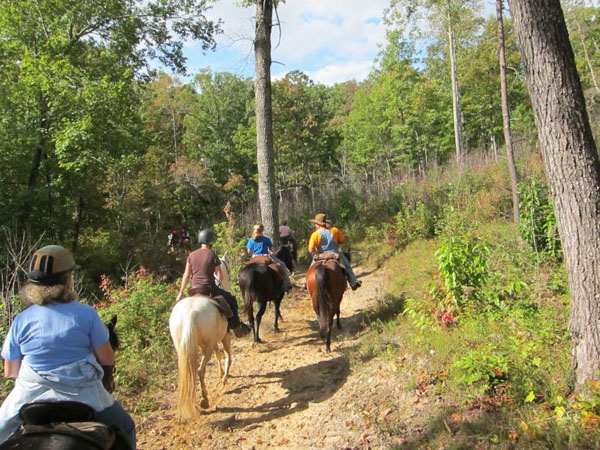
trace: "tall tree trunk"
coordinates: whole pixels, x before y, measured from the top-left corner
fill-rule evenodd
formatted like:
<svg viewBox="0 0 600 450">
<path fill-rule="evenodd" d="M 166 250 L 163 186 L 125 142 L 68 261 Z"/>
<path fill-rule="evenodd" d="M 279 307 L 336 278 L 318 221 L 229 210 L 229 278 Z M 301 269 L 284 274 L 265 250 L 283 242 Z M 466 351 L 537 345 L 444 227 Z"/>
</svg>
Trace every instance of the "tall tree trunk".
<svg viewBox="0 0 600 450">
<path fill-rule="evenodd" d="M 257 157 L 259 198 L 261 214 L 261 219 L 264 225 L 266 234 L 270 236 L 277 241 L 279 234 L 275 232 L 278 228 L 278 207 L 275 189 L 274 159 L 272 123 L 271 83 L 270 73 L 271 57 L 271 36 L 273 5 L 273 0 L 257 0 L 254 50 L 255 48 L 255 74 L 256 78 L 255 85 L 257 136 Z"/>
<path fill-rule="evenodd" d="M 78 247 L 78 243 L 81 231 L 81 225 L 83 220 L 84 212 L 84 206 L 83 195 L 80 193 L 77 207 L 75 217 L 76 215 L 76 220 L 75 225 L 72 246 L 72 251 L 75 252 Z"/>
<path fill-rule="evenodd" d="M 505 46 L 505 42 L 503 22 L 503 4 L 502 0 L 496 0 L 496 12 L 498 24 L 498 36 L 501 92 L 504 136 L 506 148 L 507 163 L 511 179 L 511 187 L 513 203 L 513 222 L 519 224 L 519 207 L 518 180 L 514 157 L 510 119 L 510 109 L 508 95 L 506 69 Z"/>
<path fill-rule="evenodd" d="M 455 142 L 457 165 L 462 172 L 463 165 L 464 151 L 463 146 L 462 127 L 459 100 L 460 95 L 458 87 L 458 79 L 456 57 L 455 40 L 453 23 L 450 11 L 450 7 L 448 7 L 448 30 L 449 50 L 451 70 L 452 91 L 453 105 L 453 116 L 455 136 Z"/>
<path fill-rule="evenodd" d="M 532 102 L 545 165 L 551 188 L 559 233 L 561 238 L 571 292 L 570 330 L 573 338 L 573 381 L 577 390 L 581 391 L 586 379 L 598 379 L 600 364 L 600 165 L 585 105 L 583 93 L 559 0 L 509 0 L 518 42 L 526 69 L 527 84 Z"/>
</svg>

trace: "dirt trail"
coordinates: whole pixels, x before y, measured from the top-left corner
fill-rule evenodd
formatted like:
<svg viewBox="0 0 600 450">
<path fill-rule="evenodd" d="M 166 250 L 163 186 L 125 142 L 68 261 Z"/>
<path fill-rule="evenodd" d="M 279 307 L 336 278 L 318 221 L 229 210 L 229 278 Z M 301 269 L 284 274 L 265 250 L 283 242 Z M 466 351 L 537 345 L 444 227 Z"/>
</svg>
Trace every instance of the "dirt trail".
<svg viewBox="0 0 600 450">
<path fill-rule="evenodd" d="M 368 443 L 368 426 L 356 405 L 358 395 L 366 395 L 362 387 L 365 383 L 357 380 L 342 352 L 358 344 L 359 336 L 366 326 L 363 311 L 376 305 L 383 295 L 388 276 L 384 269 L 374 270 L 361 267 L 355 269 L 364 285 L 356 291 L 347 290 L 342 301 L 342 331 L 332 331 L 332 353 L 326 354 L 323 341 L 319 337 L 315 315 L 306 291 L 296 289 L 284 298 L 281 309 L 284 321 L 280 321 L 280 333 L 272 333 L 273 308 L 269 306 L 261 325 L 262 344 L 254 345 L 250 335 L 241 339 L 233 339 L 232 365 L 229 379 L 224 387 L 220 384 L 214 356 L 207 370 L 210 408 L 200 412 L 195 420 L 179 423 L 175 419 L 175 391 L 160 393 L 159 408 L 138 422 L 138 443 L 140 449 L 219 449 L 240 448 L 247 449 L 278 448 L 364 448 Z M 299 275 L 295 281 L 301 285 L 304 280 Z"/>
</svg>

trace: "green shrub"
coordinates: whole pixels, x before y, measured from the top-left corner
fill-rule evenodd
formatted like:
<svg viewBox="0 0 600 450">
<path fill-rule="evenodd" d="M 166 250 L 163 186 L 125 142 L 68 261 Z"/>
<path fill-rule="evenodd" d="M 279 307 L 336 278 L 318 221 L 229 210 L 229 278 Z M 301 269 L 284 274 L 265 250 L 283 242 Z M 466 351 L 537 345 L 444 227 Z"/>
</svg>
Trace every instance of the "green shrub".
<svg viewBox="0 0 600 450">
<path fill-rule="evenodd" d="M 538 257 L 538 261 L 548 260 L 558 261 L 562 256 L 560 241 L 557 229 L 553 206 L 549 193 L 547 185 L 536 177 L 519 185 L 520 205 L 520 218 L 519 231 L 522 239 L 530 245 L 535 251 Z"/>
</svg>

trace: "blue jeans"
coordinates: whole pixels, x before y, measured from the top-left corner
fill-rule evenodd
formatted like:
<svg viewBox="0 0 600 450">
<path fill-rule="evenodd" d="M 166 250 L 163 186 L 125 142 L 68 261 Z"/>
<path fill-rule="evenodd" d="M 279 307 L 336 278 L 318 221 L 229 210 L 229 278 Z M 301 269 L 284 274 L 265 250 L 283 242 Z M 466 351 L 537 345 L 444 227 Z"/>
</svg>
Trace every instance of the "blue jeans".
<svg viewBox="0 0 600 450">
<path fill-rule="evenodd" d="M 119 402 L 115 401 L 111 406 L 99 412 L 95 412 L 94 419 L 95 421 L 109 425 L 114 425 L 121 431 L 120 435 L 125 440 L 132 450 L 136 450 L 136 437 L 135 424 L 132 418 L 124 409 Z"/>
</svg>

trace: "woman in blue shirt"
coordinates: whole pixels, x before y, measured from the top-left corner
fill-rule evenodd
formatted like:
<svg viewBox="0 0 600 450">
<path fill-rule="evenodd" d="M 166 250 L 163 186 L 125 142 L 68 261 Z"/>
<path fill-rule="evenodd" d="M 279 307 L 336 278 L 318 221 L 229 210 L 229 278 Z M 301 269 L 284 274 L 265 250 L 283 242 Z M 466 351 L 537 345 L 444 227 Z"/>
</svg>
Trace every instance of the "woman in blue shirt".
<svg viewBox="0 0 600 450">
<path fill-rule="evenodd" d="M 75 401 L 87 404 L 95 410 L 95 421 L 118 426 L 131 449 L 135 449 L 135 424 L 130 416 L 110 393 L 114 388 L 114 353 L 109 341 L 108 330 L 92 307 L 78 302 L 77 295 L 73 288 L 73 271 L 75 264 L 71 253 L 63 247 L 51 245 L 36 251 L 32 259 L 28 282 L 21 291 L 22 300 L 31 305 L 15 317 L 4 342 L 1 355 L 4 360 L 4 377 L 16 378 L 14 390 L 9 394 L 0 408 L 0 443 L 5 441 L 22 423 L 18 415 L 21 405 L 37 401 Z"/>
<path fill-rule="evenodd" d="M 283 287 L 285 291 L 292 289 L 292 285 L 289 276 L 289 271 L 284 262 L 273 255 L 273 244 L 270 238 L 264 235 L 264 226 L 259 223 L 254 226 L 252 235 L 249 239 L 246 246 L 248 254 L 252 256 L 264 255 L 268 255 L 272 261 L 279 265 L 283 270 L 285 274 L 283 282 Z"/>
</svg>

